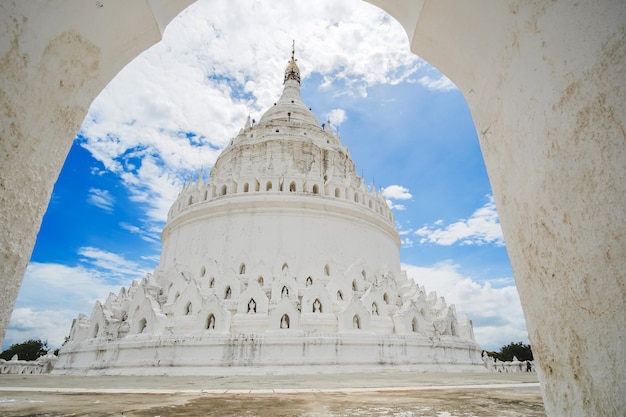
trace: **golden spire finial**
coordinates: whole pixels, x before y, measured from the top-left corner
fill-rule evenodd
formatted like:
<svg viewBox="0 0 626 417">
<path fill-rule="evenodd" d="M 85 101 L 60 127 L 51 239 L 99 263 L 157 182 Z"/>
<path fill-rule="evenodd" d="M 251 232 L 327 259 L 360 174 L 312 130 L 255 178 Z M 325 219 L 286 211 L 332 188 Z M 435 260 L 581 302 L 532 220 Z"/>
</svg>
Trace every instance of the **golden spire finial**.
<svg viewBox="0 0 626 417">
<path fill-rule="evenodd" d="M 284 82 L 285 83 L 290 79 L 296 80 L 300 85 L 300 72 L 298 67 L 296 63 L 295 54 L 295 40 L 293 40 L 292 45 L 292 55 L 290 60 L 285 71 Z"/>
</svg>

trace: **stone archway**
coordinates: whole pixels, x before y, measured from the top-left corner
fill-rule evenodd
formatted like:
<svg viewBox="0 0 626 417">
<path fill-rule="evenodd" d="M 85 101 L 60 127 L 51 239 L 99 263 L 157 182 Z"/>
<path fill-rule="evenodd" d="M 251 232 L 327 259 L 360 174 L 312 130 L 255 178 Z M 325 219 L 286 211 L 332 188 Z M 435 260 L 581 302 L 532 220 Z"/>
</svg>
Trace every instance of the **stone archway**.
<svg viewBox="0 0 626 417">
<path fill-rule="evenodd" d="M 626 109 L 626 6 L 618 0 L 596 1 L 573 5 L 565 0 L 543 3 L 518 0 L 466 2 L 457 0 L 368 0 L 394 16 L 406 29 L 413 51 L 438 67 L 462 90 L 473 115 L 528 325 L 531 342 L 539 360 L 545 403 L 549 415 L 615 415 L 626 410 L 623 390 L 626 368 L 621 356 L 626 316 L 623 302 L 626 297 L 626 220 Z M 3 39 L 0 50 L 2 119 L 0 147 L 0 282 L 0 334 L 2 338 L 54 184 L 74 136 L 92 100 L 126 63 L 158 40 L 166 24 L 192 0 L 153 0 L 146 2 L 77 2 L 60 6 L 55 2 L 0 4 Z M 54 27 L 44 24 L 54 19 Z"/>
</svg>

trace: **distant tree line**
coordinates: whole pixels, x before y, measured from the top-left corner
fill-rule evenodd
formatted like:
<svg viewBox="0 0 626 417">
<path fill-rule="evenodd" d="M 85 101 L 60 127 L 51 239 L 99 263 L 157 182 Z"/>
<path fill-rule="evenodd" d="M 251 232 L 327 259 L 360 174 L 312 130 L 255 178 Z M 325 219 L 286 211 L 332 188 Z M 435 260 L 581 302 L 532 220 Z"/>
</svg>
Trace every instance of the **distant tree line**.
<svg viewBox="0 0 626 417">
<path fill-rule="evenodd" d="M 0 353 L 0 359 L 9 360 L 17 353 L 19 360 L 33 361 L 47 354 L 50 350 L 47 341 L 44 342 L 39 339 L 31 339 L 21 343 L 17 343 L 12 345 L 6 350 Z"/>
<path fill-rule="evenodd" d="M 533 360 L 533 356 L 531 346 L 522 342 L 512 342 L 502 347 L 501 347 L 499 352 L 491 351 L 487 351 L 488 355 L 497 359 L 500 361 L 512 361 L 514 356 L 520 361 L 525 362 L 523 361 Z"/>
</svg>

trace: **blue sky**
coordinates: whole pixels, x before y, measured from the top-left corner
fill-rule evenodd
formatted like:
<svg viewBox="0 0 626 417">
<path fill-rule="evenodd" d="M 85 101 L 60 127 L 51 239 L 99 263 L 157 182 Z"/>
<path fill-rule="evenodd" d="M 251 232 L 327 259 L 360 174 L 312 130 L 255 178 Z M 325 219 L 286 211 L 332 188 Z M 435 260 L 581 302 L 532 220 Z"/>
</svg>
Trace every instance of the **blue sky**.
<svg viewBox="0 0 626 417">
<path fill-rule="evenodd" d="M 495 349 L 511 341 L 527 341 L 525 324 L 471 115 L 464 99 L 453 83 L 424 61 L 410 53 L 407 38 L 399 24 L 372 5 L 354 0 L 293 1 L 277 7 L 253 0 L 214 0 L 197 2 L 169 25 L 162 41 L 127 66 L 94 101 L 72 147 L 54 189 L 4 343 L 4 347 L 31 337 L 47 339 L 53 347 L 61 344 L 78 312 L 90 315 L 95 299 L 101 299 L 147 274 L 157 265 L 160 252 L 160 233 L 169 207 L 184 183 L 203 169 L 206 176 L 220 151 L 244 124 L 248 115 L 257 119 L 281 95 L 283 70 L 290 55 L 291 41 L 296 38 L 296 54 L 303 77 L 302 97 L 322 122 L 329 118 L 367 182 L 383 189 L 394 212 L 402 241 L 401 258 L 408 275 L 429 291 L 435 291 L 473 320 L 477 340 L 484 348 Z"/>
</svg>

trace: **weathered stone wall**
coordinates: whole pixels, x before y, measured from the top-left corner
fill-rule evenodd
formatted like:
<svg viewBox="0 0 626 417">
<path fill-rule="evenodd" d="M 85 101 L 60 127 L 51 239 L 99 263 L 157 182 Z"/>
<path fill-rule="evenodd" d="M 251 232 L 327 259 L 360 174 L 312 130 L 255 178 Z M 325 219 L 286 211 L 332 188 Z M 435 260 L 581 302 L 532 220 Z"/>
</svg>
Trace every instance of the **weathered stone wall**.
<svg viewBox="0 0 626 417">
<path fill-rule="evenodd" d="M 162 31 L 168 22 L 193 0 L 155 0 L 144 2 L 130 2 L 116 0 L 107 2 L 5 1 L 0 2 L 0 107 L 2 120 L 0 124 L 0 281 L 0 340 L 3 339 L 32 249 L 55 182 L 77 131 L 92 101 L 107 83 L 133 58 L 160 39 Z"/>
<path fill-rule="evenodd" d="M 537 357 L 547 413 L 554 416 L 624 415 L 626 411 L 626 366 L 622 359 L 624 347 L 626 275 L 626 2 L 615 0 L 578 3 L 566 2 L 490 1 L 468 2 L 437 0 L 422 2 L 371 0 L 393 14 L 405 26 L 413 51 L 438 67 L 460 87 L 468 102 L 475 122 L 527 322 L 531 344 Z"/>
<path fill-rule="evenodd" d="M 16 354 L 11 360 L 7 361 L 3 359 L 0 359 L 0 374 L 34 375 L 47 374 L 51 372 L 55 365 L 58 359 L 52 352 L 48 354 L 40 357 L 33 361 L 19 360 Z"/>
</svg>

